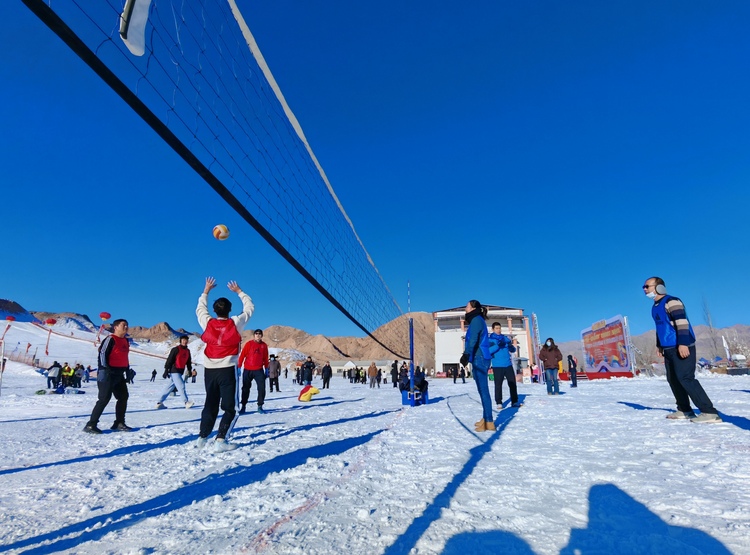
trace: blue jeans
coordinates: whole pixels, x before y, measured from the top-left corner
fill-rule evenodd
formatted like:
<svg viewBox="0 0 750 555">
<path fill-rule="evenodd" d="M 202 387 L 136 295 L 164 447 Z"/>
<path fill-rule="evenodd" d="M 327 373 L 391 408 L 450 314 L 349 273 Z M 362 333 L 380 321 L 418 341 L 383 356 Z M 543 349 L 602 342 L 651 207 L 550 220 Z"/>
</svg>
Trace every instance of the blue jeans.
<svg viewBox="0 0 750 555">
<path fill-rule="evenodd" d="M 168 384 L 164 390 L 158 402 L 163 403 L 172 392 L 177 392 L 182 398 L 184 403 L 188 403 L 188 398 L 186 392 L 182 372 L 171 372 L 170 375 L 171 379 L 171 383 Z"/>
<path fill-rule="evenodd" d="M 545 376 L 547 391 L 548 394 L 559 394 L 558 368 L 552 369 L 545 369 Z"/>
<path fill-rule="evenodd" d="M 492 401 L 489 388 L 488 379 L 488 371 L 489 367 L 482 367 L 476 364 L 473 364 L 472 374 L 474 378 L 482 405 L 483 413 L 483 419 L 487 422 L 493 422 L 492 405 Z"/>
</svg>

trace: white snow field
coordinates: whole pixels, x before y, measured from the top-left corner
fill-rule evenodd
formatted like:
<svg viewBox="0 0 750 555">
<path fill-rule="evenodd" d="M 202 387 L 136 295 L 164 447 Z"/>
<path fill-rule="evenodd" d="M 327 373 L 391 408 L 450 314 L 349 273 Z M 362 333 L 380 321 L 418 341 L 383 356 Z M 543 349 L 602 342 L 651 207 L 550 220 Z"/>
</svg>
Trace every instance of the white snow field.
<svg viewBox="0 0 750 555">
<path fill-rule="evenodd" d="M 547 396 L 543 385 L 520 385 L 521 409 L 506 408 L 497 415 L 497 433 L 475 433 L 473 423 L 482 416 L 475 384 L 431 379 L 428 406 L 402 407 L 400 394 L 388 384 L 372 390 L 339 377 L 309 403 L 297 402 L 298 387 L 281 378 L 281 393 L 268 394 L 265 414 L 249 413 L 240 417 L 232 439 L 240 448 L 217 454 L 210 443 L 202 451 L 194 448 L 204 398 L 202 377 L 187 390 L 197 406 L 186 410 L 176 398 L 167 399 L 168 410 L 153 409 L 163 385 L 161 358 L 133 355 L 138 377 L 131 387 L 127 421 L 133 432 L 109 432 L 114 410 L 114 398 L 99 423 L 106 433 L 96 437 L 81 432 L 96 399 L 96 382 L 84 384 L 85 395 L 35 395 L 47 381 L 31 367 L 9 361 L 3 377 L 0 406 L 0 553 L 146 554 L 263 553 L 276 554 L 582 554 L 750 554 L 750 377 L 700 374 L 700 380 L 726 422 L 718 425 L 666 420 L 674 405 L 668 383 L 661 377 L 582 382 L 576 390 L 563 383 L 561 396 Z M 96 354 L 90 342 L 52 335 L 49 358 L 92 365 Z M 15 323 L 7 337 L 9 348 L 32 341 L 33 325 Z M 155 383 L 149 382 L 151 367 L 160 370 Z"/>
</svg>

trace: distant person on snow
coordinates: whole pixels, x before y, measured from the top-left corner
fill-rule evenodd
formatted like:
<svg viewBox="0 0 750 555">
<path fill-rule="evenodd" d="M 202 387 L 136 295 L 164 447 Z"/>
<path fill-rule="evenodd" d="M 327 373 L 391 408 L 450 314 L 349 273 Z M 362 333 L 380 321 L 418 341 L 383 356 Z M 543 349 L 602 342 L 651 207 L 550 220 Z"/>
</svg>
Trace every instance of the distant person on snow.
<svg viewBox="0 0 750 555">
<path fill-rule="evenodd" d="M 47 369 L 47 389 L 56 389 L 60 380 L 60 373 L 63 367 L 57 362 L 59 361 L 54 361 L 52 365 Z"/>
<path fill-rule="evenodd" d="M 323 383 L 321 389 L 330 388 L 330 381 L 332 377 L 332 369 L 328 360 L 322 368 L 321 374 Z"/>
<path fill-rule="evenodd" d="M 368 368 L 367 372 L 367 376 L 369 379 L 369 388 L 375 388 L 376 384 L 378 369 L 374 360 Z"/>
<path fill-rule="evenodd" d="M 205 445 L 217 419 L 220 405 L 224 413 L 219 425 L 215 445 L 218 451 L 234 450 L 237 446 L 226 441 L 226 437 L 234 424 L 236 413 L 235 407 L 239 395 L 236 368 L 241 339 L 241 332 L 253 313 L 254 306 L 249 296 L 243 292 L 236 282 L 230 281 L 227 285 L 229 289 L 237 294 L 242 302 L 243 312 L 237 316 L 229 317 L 232 306 L 231 302 L 223 297 L 216 300 L 212 305 L 217 318 L 211 317 L 208 311 L 208 293 L 217 286 L 213 277 L 207 277 L 203 293 L 199 297 L 196 313 L 200 326 L 204 331 L 201 338 L 206 344 L 204 352 L 204 368 L 206 397 L 204 408 L 202 412 L 199 436 L 195 446 L 201 448 Z"/>
<path fill-rule="evenodd" d="M 555 343 L 553 338 L 548 337 L 539 354 L 539 359 L 544 370 L 545 380 L 548 395 L 559 395 L 559 368 L 562 361 L 562 354 L 558 347 Z"/>
<path fill-rule="evenodd" d="M 179 394 L 182 398 L 185 408 L 191 408 L 195 403 L 189 400 L 187 394 L 184 381 L 185 369 L 192 373 L 192 362 L 191 353 L 187 345 L 190 338 L 186 335 L 182 335 L 179 339 L 179 344 L 171 349 L 168 355 L 165 365 L 165 371 L 169 373 L 170 382 L 163 391 L 161 396 L 156 405 L 156 409 L 166 409 L 164 402 L 171 393 L 175 392 Z M 156 370 L 153 370 L 151 382 L 155 380 Z"/>
<path fill-rule="evenodd" d="M 390 371 L 392 382 L 394 388 L 398 387 L 398 377 L 399 375 L 398 364 L 397 360 L 393 360 L 395 361 L 391 364 L 391 371 Z"/>
<path fill-rule="evenodd" d="M 568 369 L 570 377 L 572 389 L 577 387 L 577 362 L 576 358 L 572 355 L 568 355 L 567 359 L 568 363 Z"/>
<path fill-rule="evenodd" d="M 281 366 L 275 355 L 271 354 L 269 358 L 268 368 L 269 386 L 269 392 L 273 392 L 274 386 L 276 387 L 276 392 L 280 392 L 279 385 L 279 380 L 281 373 Z"/>
<path fill-rule="evenodd" d="M 265 381 L 265 370 L 269 364 L 268 345 L 262 340 L 264 332 L 260 329 L 255 329 L 253 339 L 245 343 L 239 356 L 238 365 L 242 370 L 242 395 L 241 406 L 239 414 L 245 414 L 250 391 L 253 381 L 256 381 L 258 393 L 257 400 L 258 413 L 264 414 L 263 407 L 266 392 Z"/>
<path fill-rule="evenodd" d="M 112 323 L 113 332 L 102 343 L 99 348 L 98 370 L 97 375 L 98 398 L 88 422 L 84 428 L 84 432 L 94 434 L 101 434 L 102 432 L 97 426 L 101 415 L 114 394 L 117 401 L 115 408 L 115 420 L 111 429 L 119 431 L 129 431 L 133 429 L 125 424 L 125 416 L 129 394 L 127 386 L 127 373 L 129 369 L 129 343 L 126 337 L 128 329 L 128 322 L 123 319 L 116 319 Z"/>
<path fill-rule="evenodd" d="M 315 368 L 315 364 L 310 356 L 308 356 L 306 361 L 302 367 L 302 384 L 306 385 L 310 385 L 312 381 Z"/>
<path fill-rule="evenodd" d="M 699 381 L 695 378 L 696 360 L 695 335 L 687 316 L 683 302 L 678 298 L 667 294 L 664 280 L 659 277 L 650 277 L 643 286 L 644 294 L 653 301 L 652 314 L 655 323 L 657 349 L 664 359 L 667 380 L 676 401 L 677 411 L 667 415 L 667 419 L 688 419 L 697 423 L 717 423 L 723 421 Z M 696 416 L 690 404 L 691 400 L 700 409 L 700 415 Z"/>
<path fill-rule="evenodd" d="M 492 366 L 494 378 L 494 385 L 495 401 L 497 405 L 497 410 L 502 410 L 503 406 L 502 391 L 503 380 L 507 380 L 510 394 L 511 406 L 516 407 L 520 406 L 517 391 L 517 385 L 510 355 L 516 351 L 516 347 L 513 345 L 512 338 L 502 334 L 502 325 L 498 322 L 493 322 L 492 327 L 492 332 L 489 336 L 489 351 L 492 358 Z"/>
</svg>

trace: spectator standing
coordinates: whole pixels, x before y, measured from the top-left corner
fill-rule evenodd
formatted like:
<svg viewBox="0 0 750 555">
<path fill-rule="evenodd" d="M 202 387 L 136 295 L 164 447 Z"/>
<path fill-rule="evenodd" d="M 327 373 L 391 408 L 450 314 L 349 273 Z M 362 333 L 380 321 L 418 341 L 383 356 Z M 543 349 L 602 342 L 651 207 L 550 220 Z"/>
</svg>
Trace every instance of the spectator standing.
<svg viewBox="0 0 750 555">
<path fill-rule="evenodd" d="M 562 354 L 555 343 L 553 338 L 549 337 L 540 351 L 539 356 L 540 363 L 544 369 L 545 379 L 548 395 L 559 395 L 559 379 L 558 374 L 559 370 L 559 366 L 562 361 Z"/>
<path fill-rule="evenodd" d="M 155 381 L 157 374 L 157 370 L 155 369 L 153 369 L 151 376 L 150 382 L 155 382 Z"/>
<path fill-rule="evenodd" d="M 119 431 L 129 431 L 133 429 L 125 424 L 125 417 L 129 395 L 126 381 L 129 368 L 129 343 L 126 337 L 128 329 L 128 322 L 123 319 L 116 319 L 112 323 L 113 332 L 102 343 L 99 348 L 98 369 L 97 376 L 98 398 L 88 422 L 84 428 L 84 432 L 94 434 L 101 434 L 102 432 L 97 425 L 102 413 L 114 394 L 116 400 L 115 413 L 115 420 L 111 429 Z"/>
<path fill-rule="evenodd" d="M 465 321 L 469 326 L 465 336 L 464 351 L 459 362 L 463 366 L 472 363 L 472 372 L 479 394 L 483 411 L 483 417 L 475 425 L 475 431 L 479 432 L 490 431 L 495 431 L 491 405 L 492 401 L 489 391 L 488 378 L 488 372 L 491 362 L 491 357 L 489 351 L 489 336 L 485 319 L 488 310 L 477 300 L 470 300 L 467 304 L 465 310 Z"/>
<path fill-rule="evenodd" d="M 192 373 L 192 359 L 190 349 L 187 347 L 189 339 L 187 335 L 182 335 L 179 339 L 179 344 L 171 349 L 168 355 L 165 365 L 165 371 L 169 374 L 170 382 L 165 388 L 156 404 L 156 409 L 163 409 L 167 407 L 163 403 L 171 393 L 175 392 L 179 394 L 182 398 L 185 408 L 191 408 L 195 403 L 189 400 L 186 391 L 184 379 L 186 371 Z M 156 370 L 153 370 L 151 382 L 155 380 Z"/>
<path fill-rule="evenodd" d="M 465 384 L 466 382 L 466 372 L 464 367 L 462 366 L 461 365 L 459 372 L 459 376 L 462 380 L 462 383 Z M 454 371 L 455 373 L 455 368 Z"/>
<path fill-rule="evenodd" d="M 280 392 L 279 387 L 279 379 L 281 371 L 281 366 L 275 355 L 271 354 L 268 366 L 269 386 L 269 391 L 273 393 L 274 384 L 276 388 L 276 392 Z"/>
<path fill-rule="evenodd" d="M 372 362 L 367 371 L 367 375 L 369 379 L 369 388 L 375 388 L 378 370 L 377 366 L 376 366 L 375 362 Z"/>
<path fill-rule="evenodd" d="M 232 303 L 223 296 L 212 303 L 216 318 L 210 316 L 207 305 L 209 292 L 216 287 L 215 278 L 207 277 L 203 292 L 199 298 L 196 311 L 199 324 L 204 331 L 201 338 L 206 344 L 204 352 L 204 375 L 206 395 L 204 408 L 202 412 L 199 437 L 195 445 L 200 448 L 204 446 L 215 424 L 220 406 L 224 413 L 218 427 L 216 442 L 216 449 L 220 451 L 235 449 L 236 445 L 227 442 L 226 437 L 231 431 L 235 420 L 238 397 L 236 365 L 241 341 L 241 331 L 252 315 L 254 306 L 249 296 L 243 292 L 236 282 L 230 281 L 227 286 L 240 297 L 243 309 L 240 315 L 230 317 Z"/>
<path fill-rule="evenodd" d="M 267 344 L 262 340 L 264 332 L 260 329 L 255 329 L 253 340 L 246 342 L 241 351 L 238 362 L 239 367 L 242 368 L 242 396 L 240 414 L 245 414 L 251 386 L 253 381 L 256 383 L 258 392 L 257 401 L 258 413 L 264 414 L 263 406 L 265 398 L 266 389 L 265 384 L 265 368 L 267 368 L 269 363 L 269 357 Z"/>
<path fill-rule="evenodd" d="M 394 388 L 398 387 L 398 375 L 399 377 L 398 363 L 395 359 L 391 366 L 391 371 L 390 371 L 392 382 Z"/>
<path fill-rule="evenodd" d="M 310 356 L 308 356 L 306 361 L 302 367 L 302 384 L 306 385 L 310 385 L 312 381 L 313 377 L 313 373 L 315 369 L 315 364 Z"/>
<path fill-rule="evenodd" d="M 492 327 L 492 332 L 489 336 L 489 351 L 492 358 L 492 366 L 494 378 L 494 395 L 498 410 L 502 410 L 503 406 L 502 393 L 502 385 L 504 380 L 507 380 L 510 394 L 511 406 L 516 407 L 520 406 L 518 401 L 517 384 L 515 378 L 515 373 L 512 366 L 511 356 L 516 350 L 511 338 L 502 334 L 502 325 L 498 322 L 493 322 Z"/>
<path fill-rule="evenodd" d="M 321 374 L 322 376 L 322 389 L 330 388 L 330 381 L 332 377 L 332 368 L 330 365 L 330 361 L 326 361 L 325 365 L 323 366 Z"/>
<path fill-rule="evenodd" d="M 576 358 L 572 355 L 568 355 L 567 359 L 568 363 L 568 367 L 571 383 L 572 388 L 577 388 L 577 362 Z"/>
<path fill-rule="evenodd" d="M 57 362 L 59 361 L 54 361 L 52 365 L 47 369 L 47 389 L 57 389 L 60 381 L 60 373 L 63 367 Z"/>
<path fill-rule="evenodd" d="M 667 379 L 676 402 L 677 411 L 667 415 L 667 419 L 688 419 L 696 423 L 717 423 L 723 421 L 699 381 L 695 378 L 696 360 L 695 335 L 687 316 L 683 302 L 678 298 L 667 294 L 664 280 L 659 277 L 650 277 L 643 286 L 644 292 L 648 298 L 653 299 L 652 314 L 656 329 L 656 343 L 658 351 L 664 358 Z M 696 416 L 691 406 L 691 400 L 699 409 L 701 414 Z"/>
</svg>

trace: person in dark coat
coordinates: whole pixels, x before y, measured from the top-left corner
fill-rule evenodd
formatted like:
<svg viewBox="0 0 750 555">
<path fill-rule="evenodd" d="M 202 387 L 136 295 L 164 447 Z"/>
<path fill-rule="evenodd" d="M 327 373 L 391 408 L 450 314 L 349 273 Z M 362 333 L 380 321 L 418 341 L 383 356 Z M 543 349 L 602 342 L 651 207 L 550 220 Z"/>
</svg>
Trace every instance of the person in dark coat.
<svg viewBox="0 0 750 555">
<path fill-rule="evenodd" d="M 572 355 L 568 355 L 567 359 L 568 361 L 568 366 L 571 383 L 571 387 L 573 388 L 577 387 L 577 363 L 575 357 Z"/>
<path fill-rule="evenodd" d="M 323 382 L 322 387 L 323 389 L 330 388 L 330 382 L 332 375 L 332 369 L 328 360 L 326 362 L 322 369 L 321 373 Z"/>
</svg>

